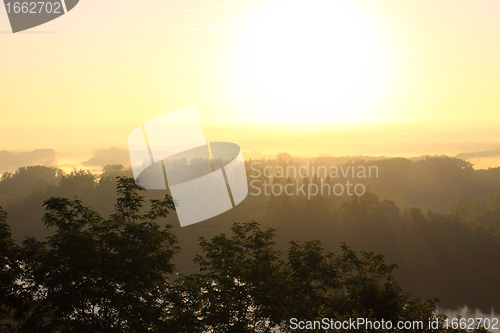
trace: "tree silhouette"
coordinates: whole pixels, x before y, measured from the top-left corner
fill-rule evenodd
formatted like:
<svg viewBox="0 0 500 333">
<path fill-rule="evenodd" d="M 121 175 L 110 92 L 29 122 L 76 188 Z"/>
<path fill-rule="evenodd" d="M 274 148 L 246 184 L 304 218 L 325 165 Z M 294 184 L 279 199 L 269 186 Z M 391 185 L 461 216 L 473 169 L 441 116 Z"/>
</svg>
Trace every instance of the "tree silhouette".
<svg viewBox="0 0 500 333">
<path fill-rule="evenodd" d="M 58 228 L 56 233 L 44 242 L 28 239 L 24 242 L 22 262 L 23 270 L 21 278 L 24 283 L 20 286 L 20 294 L 29 296 L 14 317 L 20 322 L 17 332 L 149 332 L 163 321 L 169 286 L 167 275 L 173 273 L 174 267 L 171 260 L 178 250 L 176 237 L 170 232 L 170 224 L 163 230 L 153 221 L 167 215 L 174 208 L 172 199 L 168 194 L 161 200 L 151 200 L 149 210 L 145 213 L 140 213 L 145 199 L 138 193 L 140 189 L 131 178 L 119 178 L 117 189 L 119 196 L 115 208 L 116 212 L 108 219 L 104 219 L 97 213 L 82 205 L 79 200 L 52 197 L 44 203 L 46 211 L 43 221 L 46 225 Z"/>
</svg>

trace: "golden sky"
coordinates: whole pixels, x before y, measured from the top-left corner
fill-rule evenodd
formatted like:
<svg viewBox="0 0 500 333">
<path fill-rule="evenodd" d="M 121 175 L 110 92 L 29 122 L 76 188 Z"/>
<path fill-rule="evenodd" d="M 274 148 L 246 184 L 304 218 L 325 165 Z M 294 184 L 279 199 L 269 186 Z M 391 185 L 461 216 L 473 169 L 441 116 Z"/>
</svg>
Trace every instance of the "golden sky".
<svg viewBox="0 0 500 333">
<path fill-rule="evenodd" d="M 196 103 L 202 124 L 216 126 L 273 123 L 443 123 L 500 122 L 500 37 L 500 0 L 259 0 L 237 1 L 226 0 L 180 1 L 150 0 L 82 0 L 71 12 L 53 21 L 23 32 L 12 35 L 5 10 L 0 8 L 0 106 L 2 121 L 0 127 L 108 125 L 137 125 L 162 113 Z"/>
</svg>

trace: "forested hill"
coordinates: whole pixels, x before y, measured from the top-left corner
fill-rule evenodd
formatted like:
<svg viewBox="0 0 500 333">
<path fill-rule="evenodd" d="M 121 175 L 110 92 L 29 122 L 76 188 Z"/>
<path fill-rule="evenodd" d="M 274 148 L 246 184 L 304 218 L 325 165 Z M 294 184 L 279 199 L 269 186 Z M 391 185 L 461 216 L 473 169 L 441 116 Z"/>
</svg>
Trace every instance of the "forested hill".
<svg viewBox="0 0 500 333">
<path fill-rule="evenodd" d="M 367 190 L 363 196 L 331 195 L 308 197 L 303 195 L 287 196 L 250 195 L 237 207 L 212 219 L 181 229 L 174 211 L 169 218 L 179 239 L 182 250 L 175 260 L 180 273 L 193 273 L 197 269 L 191 259 L 200 252 L 198 237 L 203 236 L 209 238 L 221 233 L 228 233 L 233 222 L 257 221 L 265 227 L 274 227 L 281 231 L 277 237 L 278 249 L 286 251 L 288 241 L 318 239 L 328 251 L 334 251 L 343 240 L 357 250 L 384 254 L 388 260 L 399 264 L 398 279 L 404 288 L 416 296 L 424 298 L 440 297 L 442 307 L 455 308 L 466 305 L 489 312 L 491 308 L 500 309 L 498 279 L 500 275 L 500 169 L 474 170 L 470 164 L 458 159 L 446 157 L 436 157 L 415 161 L 399 158 L 370 161 L 357 161 L 345 163 L 343 167 L 374 166 L 378 167 L 378 177 L 359 178 L 352 181 L 365 183 Z M 131 176 L 131 172 L 117 165 L 104 167 L 103 173 L 97 176 L 83 170 L 64 175 L 59 169 L 39 166 L 23 168 L 11 174 L 4 174 L 0 181 L 0 204 L 8 213 L 14 239 L 19 243 L 28 235 L 42 239 L 54 233 L 54 229 L 46 227 L 41 221 L 44 213 L 43 202 L 52 196 L 78 199 L 105 217 L 113 214 L 116 201 L 116 176 Z M 279 166 L 304 166 L 308 161 L 279 158 L 272 160 L 246 161 L 248 181 L 253 181 L 258 173 L 268 166 L 269 179 L 264 179 L 272 184 L 289 180 L 276 178 L 275 169 Z M 327 156 L 313 160 L 316 166 L 334 166 Z M 162 198 L 164 191 L 145 191 L 148 199 Z M 296 178 L 295 182 L 319 182 L 310 174 L 308 180 Z M 346 182 L 344 178 L 331 180 L 335 183 Z M 159 220 L 159 224 L 166 224 L 167 220 Z"/>
<path fill-rule="evenodd" d="M 277 230 L 272 228 L 264 229 L 256 222 L 233 223 L 229 234 L 222 233 L 211 238 L 199 237 L 200 254 L 191 258 L 200 271 L 192 274 L 179 274 L 172 259 L 184 249 L 170 223 L 162 227 L 155 222 L 160 218 L 167 219 L 174 207 L 174 199 L 168 194 L 157 200 L 150 200 L 148 206 L 133 178 L 120 177 L 116 185 L 118 196 L 113 214 L 106 218 L 76 199 L 51 197 L 44 202 L 46 212 L 41 222 L 56 229 L 46 242 L 29 237 L 20 247 L 12 240 L 7 214 L 0 206 L 0 300 L 0 331 L 13 333 L 38 332 L 222 332 L 257 333 L 304 331 L 308 332 L 339 331 L 443 332 L 470 333 L 488 332 L 484 327 L 476 328 L 473 322 L 444 317 L 436 308 L 437 299 L 422 300 L 404 292 L 394 275 L 397 265 L 387 262 L 383 255 L 370 252 L 357 252 L 344 243 L 334 252 L 326 251 L 318 240 L 302 242 L 290 241 L 285 252 L 277 250 L 276 242 Z M 496 324 L 484 321 L 480 326 Z"/>
<path fill-rule="evenodd" d="M 293 157 L 287 154 L 279 154 L 276 159 L 247 160 L 247 169 L 256 174 L 252 169 L 262 169 L 268 166 L 273 168 L 265 171 L 273 176 L 279 167 L 285 170 L 291 166 L 297 169 L 303 166 L 309 165 L 309 177 L 312 181 L 313 176 L 311 171 L 320 172 L 322 178 L 325 177 L 322 167 L 326 167 L 329 174 L 335 166 L 339 168 L 344 167 L 344 171 L 351 167 L 344 178 L 340 171 L 338 179 L 331 179 L 335 182 L 345 183 L 345 179 L 362 183 L 371 187 L 372 191 L 382 198 L 394 200 L 399 207 L 417 207 L 424 211 L 428 209 L 444 213 L 448 212 L 453 201 L 460 197 L 472 198 L 478 196 L 484 199 L 490 194 L 500 190 L 500 168 L 491 168 L 487 170 L 474 170 L 473 165 L 466 161 L 448 156 L 432 157 L 424 157 L 412 159 L 402 158 L 379 158 L 371 160 L 366 158 L 360 159 L 356 158 L 320 157 L 309 159 Z M 357 177 L 357 170 L 353 178 L 351 169 L 359 170 L 360 166 L 378 168 L 377 176 L 373 173 L 371 177 L 361 178 Z M 253 163 L 254 167 L 250 167 Z"/>
</svg>

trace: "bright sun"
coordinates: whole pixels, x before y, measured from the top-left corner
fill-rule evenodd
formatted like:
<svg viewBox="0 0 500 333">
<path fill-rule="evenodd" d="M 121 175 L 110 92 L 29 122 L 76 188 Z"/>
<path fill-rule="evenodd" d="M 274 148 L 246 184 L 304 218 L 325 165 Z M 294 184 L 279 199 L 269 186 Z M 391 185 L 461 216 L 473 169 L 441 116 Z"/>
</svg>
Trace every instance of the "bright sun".
<svg viewBox="0 0 500 333">
<path fill-rule="evenodd" d="M 234 71 L 239 72 L 238 79 L 246 82 L 245 89 L 250 89 L 254 95 L 276 111 L 271 115 L 267 114 L 268 119 L 289 122 L 304 121 L 305 115 L 322 117 L 335 114 L 330 121 L 356 122 L 364 115 L 359 111 L 355 114 L 342 112 L 352 103 L 363 98 L 377 72 L 381 70 L 377 55 L 376 37 L 358 8 L 352 5 L 352 1 L 334 0 L 308 0 L 307 2 L 295 0 L 277 1 L 272 7 L 267 9 L 246 32 L 242 46 L 238 53 L 239 60 Z M 317 120 L 311 122 L 321 122 L 321 118 Z"/>
</svg>

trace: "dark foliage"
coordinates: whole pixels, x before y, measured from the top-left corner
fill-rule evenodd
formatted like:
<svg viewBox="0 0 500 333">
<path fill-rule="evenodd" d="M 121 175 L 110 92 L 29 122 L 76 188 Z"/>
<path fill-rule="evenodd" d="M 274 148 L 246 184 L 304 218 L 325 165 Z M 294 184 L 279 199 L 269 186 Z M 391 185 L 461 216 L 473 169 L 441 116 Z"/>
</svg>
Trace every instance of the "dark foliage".
<svg viewBox="0 0 500 333">
<path fill-rule="evenodd" d="M 81 200 L 52 197 L 44 202 L 45 211 L 43 224 L 56 230 L 45 242 L 29 237 L 19 247 L 12 239 L 6 213 L 0 209 L 1 284 L 0 288 L 2 329 L 15 332 L 269 332 L 278 327 L 284 332 L 289 331 L 289 319 L 296 318 L 303 320 L 365 318 L 373 320 L 439 320 L 442 326 L 443 316 L 436 313 L 437 299 L 422 301 L 403 291 L 393 275 L 397 265 L 386 263 L 384 257 L 370 252 L 356 252 L 342 242 L 340 254 L 325 251 L 320 241 L 290 241 L 285 255 L 277 249 L 277 234 L 274 228 L 262 229 L 257 222 L 233 223 L 230 236 L 222 232 L 209 239 L 201 237 L 199 243 L 202 253 L 194 259 L 200 270 L 198 274 L 180 275 L 172 282 L 175 271 L 173 258 L 179 251 L 178 242 L 169 225 L 161 229 L 156 221 L 167 216 L 174 208 L 171 195 L 146 202 L 134 180 L 126 177 L 117 177 L 117 198 L 113 213 L 107 219 L 84 205 Z M 423 242 L 422 236 L 447 222 L 465 243 L 474 235 L 459 218 L 433 213 L 423 214 L 417 209 L 408 209 L 401 214 L 391 201 L 379 201 L 375 195 L 366 195 L 359 199 L 355 197 L 336 206 L 330 212 L 339 222 L 342 236 L 348 238 L 352 229 L 363 239 L 367 232 L 373 239 L 382 236 L 372 225 L 377 221 L 387 223 L 384 230 L 396 238 L 409 232 L 413 241 Z M 329 201 L 297 202 L 301 205 L 311 205 L 322 210 Z M 326 218 L 311 211 L 309 220 Z M 287 205 L 277 206 L 270 213 L 275 215 Z M 445 329 L 441 326 L 436 332 L 463 331 Z M 495 197 L 488 200 L 495 207 Z"/>
</svg>

